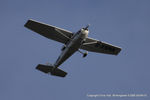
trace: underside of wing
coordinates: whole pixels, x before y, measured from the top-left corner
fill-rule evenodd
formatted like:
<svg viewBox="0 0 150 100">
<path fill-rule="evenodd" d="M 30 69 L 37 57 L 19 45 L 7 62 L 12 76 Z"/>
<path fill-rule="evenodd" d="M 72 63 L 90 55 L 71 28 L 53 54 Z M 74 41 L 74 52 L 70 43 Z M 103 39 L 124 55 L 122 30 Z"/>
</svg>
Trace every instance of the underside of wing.
<svg viewBox="0 0 150 100">
<path fill-rule="evenodd" d="M 107 54 L 118 55 L 121 50 L 121 48 L 116 46 L 114 46 L 110 44 L 100 41 L 96 40 L 97 39 L 87 38 L 85 42 L 80 48 L 88 51 L 94 52 Z"/>
<path fill-rule="evenodd" d="M 73 33 L 69 31 L 63 29 L 50 25 L 49 25 L 42 23 L 32 20 L 28 20 L 26 24 L 24 26 L 30 29 L 35 32 L 36 32 L 45 37 L 51 39 L 65 44 L 69 39 L 70 38 L 72 37 Z"/>
</svg>

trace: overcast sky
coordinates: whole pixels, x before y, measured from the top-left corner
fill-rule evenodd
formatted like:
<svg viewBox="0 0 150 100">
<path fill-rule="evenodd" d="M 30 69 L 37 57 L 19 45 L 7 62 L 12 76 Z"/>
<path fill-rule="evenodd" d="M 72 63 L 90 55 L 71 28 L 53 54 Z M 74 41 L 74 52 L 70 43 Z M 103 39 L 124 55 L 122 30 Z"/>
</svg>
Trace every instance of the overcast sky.
<svg viewBox="0 0 150 100">
<path fill-rule="evenodd" d="M 103 99 L 108 100 L 122 99 L 127 100 L 131 99 L 138 100 L 149 100 L 150 88 L 150 38 L 150 0 L 62 0 L 1 0 L 0 3 L 0 71 L 0 100 L 70 100 L 99 100 Z M 89 24 L 91 25 L 89 29 L 90 30 L 89 37 L 95 38 L 99 40 L 107 42 L 122 48 L 122 50 L 118 56 L 115 56 L 90 52 L 86 58 L 82 58 L 81 54 L 77 52 L 59 67 L 69 73 L 65 78 L 61 78 L 48 75 L 36 70 L 35 67 L 39 64 L 45 64 L 49 62 L 53 64 L 61 52 L 62 44 L 48 39 L 40 35 L 25 28 L 24 25 L 28 19 L 32 19 L 59 27 L 73 32 L 77 32 L 81 28 Z M 149 96 L 141 97 L 97 97 L 95 98 L 86 96 L 92 94 L 146 94 Z"/>
</svg>

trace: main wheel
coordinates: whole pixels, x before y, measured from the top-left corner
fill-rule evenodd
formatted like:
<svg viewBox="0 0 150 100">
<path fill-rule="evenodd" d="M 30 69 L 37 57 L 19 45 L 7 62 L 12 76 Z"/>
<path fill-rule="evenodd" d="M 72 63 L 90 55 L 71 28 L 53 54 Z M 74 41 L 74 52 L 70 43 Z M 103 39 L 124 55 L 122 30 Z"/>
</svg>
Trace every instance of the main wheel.
<svg viewBox="0 0 150 100">
<path fill-rule="evenodd" d="M 83 54 L 83 58 L 87 56 L 88 53 L 87 52 Z"/>
</svg>

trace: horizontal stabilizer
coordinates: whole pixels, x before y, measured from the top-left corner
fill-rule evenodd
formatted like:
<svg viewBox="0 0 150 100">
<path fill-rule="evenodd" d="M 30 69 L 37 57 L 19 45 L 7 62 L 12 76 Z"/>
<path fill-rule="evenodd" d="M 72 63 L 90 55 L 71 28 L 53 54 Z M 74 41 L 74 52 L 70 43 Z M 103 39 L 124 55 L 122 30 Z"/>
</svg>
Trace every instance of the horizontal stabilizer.
<svg viewBox="0 0 150 100">
<path fill-rule="evenodd" d="M 39 64 L 36 68 L 36 69 L 41 71 L 45 73 L 51 73 L 51 75 L 57 76 L 64 77 L 68 74 L 62 70 L 58 68 L 55 68 L 52 66 Z"/>
</svg>

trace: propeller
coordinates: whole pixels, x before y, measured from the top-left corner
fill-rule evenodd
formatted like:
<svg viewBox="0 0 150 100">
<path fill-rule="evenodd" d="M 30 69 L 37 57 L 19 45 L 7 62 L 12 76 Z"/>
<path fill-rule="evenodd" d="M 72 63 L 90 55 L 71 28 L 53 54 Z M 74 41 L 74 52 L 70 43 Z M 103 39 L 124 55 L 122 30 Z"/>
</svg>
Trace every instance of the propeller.
<svg viewBox="0 0 150 100">
<path fill-rule="evenodd" d="M 91 25 L 89 24 L 83 29 L 88 30 L 89 26 Z"/>
</svg>

